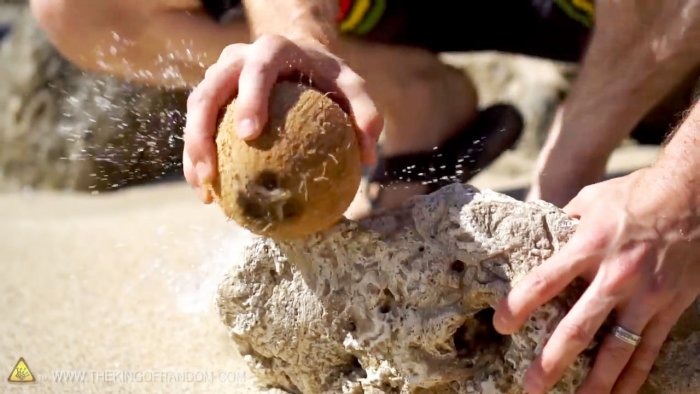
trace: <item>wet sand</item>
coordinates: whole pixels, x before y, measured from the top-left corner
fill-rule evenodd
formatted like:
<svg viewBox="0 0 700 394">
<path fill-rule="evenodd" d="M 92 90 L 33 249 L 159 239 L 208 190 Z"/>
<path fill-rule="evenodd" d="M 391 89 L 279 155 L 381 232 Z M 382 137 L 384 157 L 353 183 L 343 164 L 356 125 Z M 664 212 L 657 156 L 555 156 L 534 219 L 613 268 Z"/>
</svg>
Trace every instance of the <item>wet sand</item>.
<svg viewBox="0 0 700 394">
<path fill-rule="evenodd" d="M 0 392 L 81 392 L 176 393 L 180 392 L 217 393 L 257 393 L 253 378 L 219 320 L 214 303 L 216 287 L 223 273 L 240 261 L 242 247 L 248 235 L 224 218 L 216 206 L 201 206 L 184 182 L 175 183 L 141 187 L 96 196 L 70 193 L 21 193 L 0 195 L 0 294 L 4 295 L 0 309 L 0 372 Z M 505 156 L 488 171 L 475 178 L 473 183 L 482 188 L 511 189 L 526 185 L 532 163 L 514 156 Z M 650 163 L 657 150 L 629 146 L 618 152 L 611 162 L 610 172 L 626 171 Z M 6 379 L 19 357 L 23 356 L 38 382 L 9 384 Z"/>
</svg>

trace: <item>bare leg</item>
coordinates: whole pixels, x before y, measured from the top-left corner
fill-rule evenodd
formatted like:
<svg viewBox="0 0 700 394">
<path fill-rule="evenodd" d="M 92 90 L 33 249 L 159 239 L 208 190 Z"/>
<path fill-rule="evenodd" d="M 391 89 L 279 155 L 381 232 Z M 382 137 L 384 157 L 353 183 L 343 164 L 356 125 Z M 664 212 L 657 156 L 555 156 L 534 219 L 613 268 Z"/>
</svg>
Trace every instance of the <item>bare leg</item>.
<svg viewBox="0 0 700 394">
<path fill-rule="evenodd" d="M 477 98 L 475 88 L 469 79 L 461 72 L 451 68 L 440 62 L 435 55 L 417 48 L 381 45 L 357 41 L 345 40 L 340 49 L 340 55 L 360 74 L 367 80 L 370 92 L 381 108 L 386 118 L 385 140 L 381 150 L 387 155 L 415 152 L 430 149 L 439 144 L 457 131 L 459 127 L 469 122 L 476 113 Z"/>
<path fill-rule="evenodd" d="M 53 42 L 66 56 L 83 68 L 119 75 L 127 79 L 165 86 L 193 86 L 201 80 L 207 67 L 214 63 L 226 45 L 249 42 L 248 28 L 243 21 L 222 25 L 215 23 L 199 9 L 199 2 L 195 0 L 168 1 L 168 8 L 158 7 L 158 2 L 96 2 L 92 0 L 32 0 L 32 6 L 35 14 Z M 336 49 L 337 54 L 348 62 L 366 81 L 371 95 L 381 109 L 386 121 L 385 136 L 382 148 L 385 155 L 426 151 L 439 144 L 457 131 L 475 116 L 477 99 L 474 87 L 463 74 L 441 63 L 435 55 L 421 49 L 375 44 L 357 40 L 343 39 Z M 409 189 L 387 191 L 385 200 L 392 205 L 410 195 L 425 191 L 422 185 L 411 185 Z"/>
<path fill-rule="evenodd" d="M 471 80 L 462 73 L 440 62 L 435 55 L 421 49 L 373 44 L 364 42 L 345 40 L 341 46 L 341 55 L 367 81 L 370 92 L 385 117 L 384 141 L 381 146 L 383 154 L 387 156 L 430 150 L 457 132 L 476 116 L 478 101 L 475 88 Z M 389 208 L 399 205 L 411 196 L 426 193 L 427 186 L 416 183 L 403 183 L 383 188 L 379 208 Z M 348 212 L 348 216 L 356 218 L 366 215 L 370 209 L 368 202 L 363 197 L 363 190 Z M 368 194 L 376 196 L 379 192 L 376 184 Z"/>
</svg>

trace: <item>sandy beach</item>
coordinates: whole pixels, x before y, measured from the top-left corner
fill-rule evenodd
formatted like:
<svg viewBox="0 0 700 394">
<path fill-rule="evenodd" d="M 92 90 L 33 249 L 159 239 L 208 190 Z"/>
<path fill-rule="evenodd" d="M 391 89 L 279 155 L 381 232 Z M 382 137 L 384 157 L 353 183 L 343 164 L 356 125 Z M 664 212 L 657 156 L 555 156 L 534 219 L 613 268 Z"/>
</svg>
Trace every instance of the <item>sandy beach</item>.
<svg viewBox="0 0 700 394">
<path fill-rule="evenodd" d="M 240 263 L 242 247 L 250 235 L 225 219 L 217 206 L 202 206 L 183 182 L 170 182 L 97 195 L 73 193 L 35 192 L 0 194 L 0 245 L 1 257 L 0 294 L 4 295 L 0 311 L 0 372 L 8 376 L 19 357 L 23 357 L 37 381 L 33 383 L 8 383 L 5 377 L 0 384 L 0 392 L 50 393 L 55 392 L 111 392 L 154 393 L 159 392 L 244 393 L 259 392 L 253 378 L 219 320 L 214 301 L 217 286 L 223 274 L 234 264 Z M 525 186 L 531 164 L 514 155 L 506 155 L 472 182 L 479 187 L 510 190 Z M 653 161 L 657 149 L 628 146 L 618 150 L 610 163 L 609 173 L 628 171 Z"/>
<path fill-rule="evenodd" d="M 198 205 L 187 185 L 179 183 L 144 187 L 98 196 L 51 193 L 0 195 L 0 248 L 3 260 L 0 290 L 4 297 L 0 322 L 0 371 L 7 377 L 20 356 L 24 358 L 37 381 L 29 384 L 9 383 L 3 377 L 0 392 L 220 392 L 240 393 L 255 392 L 253 379 L 221 325 L 213 303 L 216 286 L 224 271 L 238 260 L 246 233 L 226 221 L 217 208 Z"/>
</svg>

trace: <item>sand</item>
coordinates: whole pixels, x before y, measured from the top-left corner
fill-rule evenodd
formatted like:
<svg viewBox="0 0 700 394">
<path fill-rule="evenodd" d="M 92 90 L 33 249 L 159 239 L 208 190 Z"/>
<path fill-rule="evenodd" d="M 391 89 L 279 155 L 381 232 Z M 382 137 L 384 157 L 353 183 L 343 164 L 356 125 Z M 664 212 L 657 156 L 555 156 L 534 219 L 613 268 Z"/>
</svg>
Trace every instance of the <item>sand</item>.
<svg viewBox="0 0 700 394">
<path fill-rule="evenodd" d="M 186 185 L 178 184 L 145 187 L 99 196 L 48 193 L 0 195 L 0 249 L 2 253 L 0 292 L 3 296 L 0 321 L 0 373 L 5 374 L 0 385 L 0 392 L 217 392 L 242 393 L 255 392 L 253 378 L 221 325 L 213 303 L 216 286 L 224 271 L 240 257 L 240 247 L 247 234 L 225 220 L 216 207 L 199 205 Z M 23 356 L 38 382 L 31 384 L 10 384 L 5 381 L 19 357 Z M 68 378 L 62 371 L 84 371 L 83 382 L 56 382 Z M 167 382 L 179 378 L 186 382 Z"/>
<path fill-rule="evenodd" d="M 0 308 L 0 369 L 0 392 L 84 392 L 175 393 L 179 392 L 218 393 L 256 393 L 255 382 L 219 320 L 214 303 L 216 286 L 224 272 L 233 264 L 240 262 L 242 246 L 249 234 L 224 219 L 217 206 L 202 206 L 183 182 L 139 187 L 96 196 L 70 193 L 28 193 L 0 194 L 0 292 L 3 296 Z M 507 156 L 473 181 L 480 187 L 510 189 L 525 186 L 532 163 L 520 158 Z M 619 151 L 611 162 L 610 173 L 628 170 L 650 163 L 657 150 L 627 147 Z M 37 380 L 33 383 L 7 383 L 6 379 L 19 357 L 23 357 Z"/>
</svg>

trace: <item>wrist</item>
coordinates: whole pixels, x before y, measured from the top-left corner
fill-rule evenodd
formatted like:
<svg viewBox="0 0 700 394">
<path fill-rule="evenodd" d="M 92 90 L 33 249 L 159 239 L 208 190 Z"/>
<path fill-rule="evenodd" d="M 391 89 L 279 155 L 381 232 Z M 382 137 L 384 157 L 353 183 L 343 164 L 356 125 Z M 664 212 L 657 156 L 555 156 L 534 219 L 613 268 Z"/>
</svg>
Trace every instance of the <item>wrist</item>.
<svg viewBox="0 0 700 394">
<path fill-rule="evenodd" d="M 319 49 L 330 50 L 330 48 L 334 46 L 335 40 L 324 37 L 319 38 L 317 34 L 307 30 L 290 30 L 278 34 L 299 46 Z"/>
<path fill-rule="evenodd" d="M 693 159 L 679 155 L 672 154 L 673 150 L 670 151 L 664 150 L 655 164 L 652 167 L 659 183 L 663 187 L 667 189 L 669 194 L 675 194 L 677 199 L 684 201 L 684 208 L 694 212 L 700 209 L 700 179 L 698 179 L 698 166 L 692 163 Z"/>
<path fill-rule="evenodd" d="M 665 234 L 673 239 L 689 240 L 698 236 L 694 234 L 700 223 L 700 214 L 696 189 L 687 183 L 683 173 L 672 167 L 661 166 L 657 163 L 645 169 L 639 170 L 643 180 L 639 182 L 638 197 L 648 204 L 647 209 L 652 212 L 656 219 L 653 225 L 658 234 Z"/>
<path fill-rule="evenodd" d="M 654 167 L 667 174 L 667 178 L 674 183 L 687 194 L 692 203 L 693 207 L 700 208 L 700 144 L 697 139 L 697 136 L 700 132 L 700 102 L 694 105 L 687 118 L 674 133 L 672 137 L 661 153 Z"/>
<path fill-rule="evenodd" d="M 282 36 L 298 43 L 308 42 L 321 45 L 325 47 L 331 46 L 337 39 L 337 28 L 335 22 L 338 7 L 336 1 L 311 1 L 247 0 L 245 4 L 252 36 L 256 38 L 260 36 L 269 34 Z"/>
</svg>

